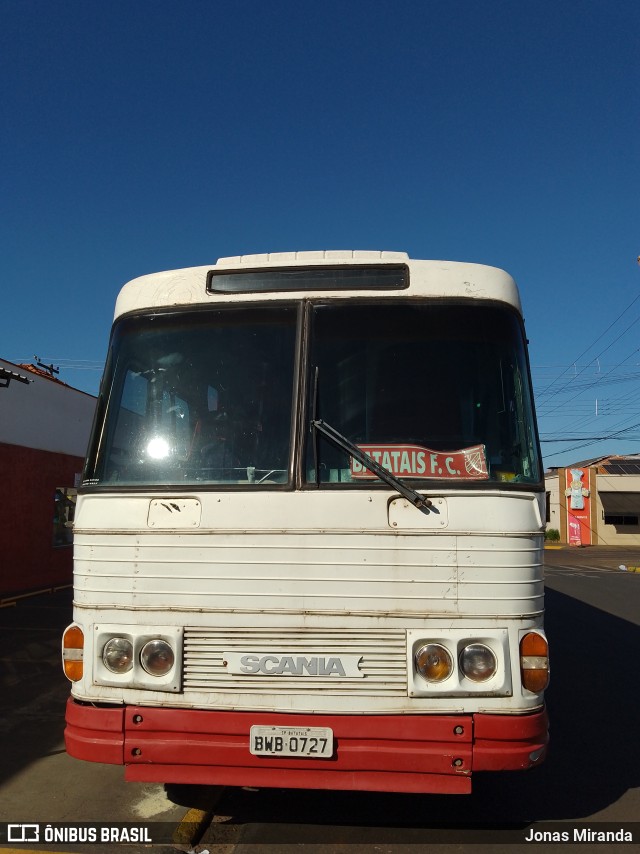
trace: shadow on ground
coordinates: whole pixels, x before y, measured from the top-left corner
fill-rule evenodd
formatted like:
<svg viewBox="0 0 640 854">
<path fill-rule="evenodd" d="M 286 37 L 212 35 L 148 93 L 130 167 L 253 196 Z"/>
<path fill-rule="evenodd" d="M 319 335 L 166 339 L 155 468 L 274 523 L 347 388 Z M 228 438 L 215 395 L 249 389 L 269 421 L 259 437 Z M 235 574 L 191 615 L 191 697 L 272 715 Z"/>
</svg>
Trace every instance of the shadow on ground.
<svg viewBox="0 0 640 854">
<path fill-rule="evenodd" d="M 2 757 L 0 765 L 0 782 L 8 779 L 37 759 L 63 750 L 64 712 L 70 688 L 61 668 L 61 633 L 72 620 L 72 595 L 70 589 L 21 601 L 16 606 L 0 608 L 0 749 Z"/>
<path fill-rule="evenodd" d="M 640 742 L 637 731 L 640 690 L 636 675 L 640 627 L 557 591 L 548 589 L 546 626 L 552 653 L 552 683 L 547 696 L 551 725 L 551 749 L 546 763 L 534 772 L 475 775 L 472 796 L 442 796 L 284 790 L 226 789 L 215 811 L 244 826 L 250 836 L 259 826 L 262 836 L 287 825 L 300 828 L 298 841 L 304 841 L 304 826 L 316 828 L 315 835 L 349 837 L 349 828 L 356 828 L 358 842 L 380 837 L 380 828 L 398 829 L 398 841 L 420 842 L 418 830 L 431 827 L 482 826 L 559 820 L 580 821 L 613 805 L 627 791 L 640 785 Z M 0 671 L 1 781 L 21 771 L 34 760 L 62 749 L 64 706 L 70 689 L 60 670 L 60 634 L 71 615 L 70 594 L 41 605 L 34 601 L 27 607 L 0 610 Z M 168 786 L 167 795 L 175 804 L 209 810 L 214 794 L 211 787 Z"/>
<path fill-rule="evenodd" d="M 242 841 L 318 843 L 394 841 L 400 843 L 434 842 L 433 832 L 421 835 L 419 831 L 434 828 L 524 826 L 536 821 L 581 821 L 615 803 L 626 791 L 640 785 L 640 741 L 637 737 L 637 721 L 640 696 L 635 675 L 640 636 L 639 627 L 553 590 L 546 590 L 546 626 L 552 652 L 552 685 L 546 694 L 551 722 L 551 748 L 546 763 L 538 769 L 520 773 L 476 774 L 473 792 L 470 796 L 446 796 L 265 789 L 257 790 L 227 789 L 215 811 L 237 825 L 245 825 Z"/>
</svg>

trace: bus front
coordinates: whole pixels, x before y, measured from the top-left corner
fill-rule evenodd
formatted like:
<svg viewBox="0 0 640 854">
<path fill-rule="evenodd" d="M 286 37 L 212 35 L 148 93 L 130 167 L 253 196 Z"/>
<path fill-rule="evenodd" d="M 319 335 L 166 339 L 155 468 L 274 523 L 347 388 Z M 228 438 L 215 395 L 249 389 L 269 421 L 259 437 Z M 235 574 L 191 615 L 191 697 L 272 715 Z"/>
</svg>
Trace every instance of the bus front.
<svg viewBox="0 0 640 854">
<path fill-rule="evenodd" d="M 73 686 L 67 707 L 66 750 L 82 760 L 122 764 L 128 780 L 210 784 L 453 793 L 469 793 L 473 771 L 526 769 L 540 764 L 546 752 L 548 656 L 543 624 L 542 544 L 544 489 L 519 299 L 513 280 L 503 271 L 477 265 L 412 260 L 400 253 L 323 253 L 221 259 L 214 268 L 196 268 L 136 279 L 121 291 L 75 523 L 74 620 L 63 638 L 64 669 Z"/>
</svg>

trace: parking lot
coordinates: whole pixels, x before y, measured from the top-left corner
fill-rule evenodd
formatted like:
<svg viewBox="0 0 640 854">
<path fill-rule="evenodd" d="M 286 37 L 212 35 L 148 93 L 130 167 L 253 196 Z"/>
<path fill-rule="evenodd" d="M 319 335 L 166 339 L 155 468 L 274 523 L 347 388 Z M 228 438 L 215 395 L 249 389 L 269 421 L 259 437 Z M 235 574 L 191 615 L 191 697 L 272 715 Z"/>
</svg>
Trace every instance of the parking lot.
<svg viewBox="0 0 640 854">
<path fill-rule="evenodd" d="M 548 761 L 539 769 L 523 774 L 477 775 L 473 795 L 461 797 L 185 787 L 124 783 L 122 767 L 78 762 L 65 755 L 63 740 L 64 706 L 70 689 L 59 668 L 60 633 L 71 617 L 71 591 L 67 589 L 5 605 L 0 610 L 2 692 L 0 696 L 2 751 L 0 778 L 0 822 L 107 822 L 152 826 L 162 838 L 161 844 L 122 845 L 122 854 L 189 849 L 198 842 L 212 854 L 280 851 L 285 843 L 323 852 L 356 851 L 393 852 L 429 843 L 429 851 L 450 851 L 452 841 L 467 852 L 490 841 L 496 851 L 510 839 L 473 836 L 475 827 L 486 833 L 507 824 L 521 834 L 531 822 L 591 823 L 594 827 L 634 823 L 640 813 L 640 741 L 637 737 L 637 714 L 640 698 L 635 672 L 640 636 L 640 575 L 617 567 L 640 565 L 640 556 L 627 549 L 546 549 L 547 627 L 552 653 L 552 683 L 548 692 L 552 745 Z M 86 851 L 87 847 L 61 843 L 54 845 L 24 845 L 15 850 Z M 113 845 L 96 843 L 88 849 L 96 854 L 114 850 Z M 472 836 L 465 836 L 460 824 L 471 827 Z"/>
</svg>

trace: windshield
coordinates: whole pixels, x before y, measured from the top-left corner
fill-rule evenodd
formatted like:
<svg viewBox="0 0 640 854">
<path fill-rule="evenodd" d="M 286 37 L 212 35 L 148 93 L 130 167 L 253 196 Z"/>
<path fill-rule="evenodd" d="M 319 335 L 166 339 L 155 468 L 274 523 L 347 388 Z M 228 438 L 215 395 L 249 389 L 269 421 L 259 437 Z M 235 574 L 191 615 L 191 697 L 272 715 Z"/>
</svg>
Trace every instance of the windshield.
<svg viewBox="0 0 640 854">
<path fill-rule="evenodd" d="M 464 303 L 337 300 L 307 304 L 309 319 L 305 344 L 308 399 L 301 477 L 308 485 L 379 484 L 379 478 L 349 451 L 349 442 L 418 492 L 424 489 L 424 480 L 510 484 L 540 482 L 541 473 L 522 326 L 519 316 L 506 306 L 476 301 Z M 299 408 L 293 401 L 299 362 L 297 329 L 301 304 L 275 302 L 192 311 L 168 311 L 123 318 L 116 322 L 83 485 L 109 488 L 157 486 L 216 486 L 243 488 L 291 486 L 294 469 L 291 440 Z M 328 425 L 348 442 L 339 447 L 318 429 L 310 429 L 309 421 Z"/>
<path fill-rule="evenodd" d="M 407 480 L 435 479 L 459 482 L 540 482 L 540 465 L 522 328 L 518 316 L 506 307 L 476 302 L 461 304 L 425 303 L 346 304 L 335 303 L 314 306 L 312 313 L 309 410 L 312 417 L 324 421 L 398 477 Z M 374 474 L 316 431 L 307 442 L 306 467 L 308 483 L 375 482 Z"/>
<path fill-rule="evenodd" d="M 202 312 L 187 312 L 130 317 L 119 321 L 115 326 L 97 429 L 85 474 L 85 485 L 206 484 L 272 485 L 286 483 L 289 478 L 297 314 L 297 306 L 282 304 L 266 307 L 224 308 Z"/>
</svg>

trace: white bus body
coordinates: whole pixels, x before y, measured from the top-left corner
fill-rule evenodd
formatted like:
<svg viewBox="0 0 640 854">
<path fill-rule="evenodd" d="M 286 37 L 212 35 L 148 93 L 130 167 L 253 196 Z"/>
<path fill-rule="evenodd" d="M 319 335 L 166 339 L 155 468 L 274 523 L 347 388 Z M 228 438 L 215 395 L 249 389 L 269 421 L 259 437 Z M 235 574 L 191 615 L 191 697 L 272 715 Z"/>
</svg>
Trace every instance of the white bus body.
<svg viewBox="0 0 640 854">
<path fill-rule="evenodd" d="M 73 690 L 67 709 L 66 749 L 79 759 L 124 764 L 128 780 L 237 785 L 455 793 L 470 792 L 472 771 L 525 769 L 540 764 L 546 752 L 547 723 L 543 694 L 549 670 L 543 624 L 544 489 L 518 292 L 511 276 L 497 269 L 472 264 L 410 260 L 404 253 L 306 252 L 219 259 L 216 265 L 145 276 L 127 284 L 118 296 L 111 345 L 75 520 L 74 622 L 64 634 L 62 659 Z M 395 476 L 383 482 L 348 450 L 355 447 Z M 346 445 L 326 435 L 333 428 Z"/>
</svg>

